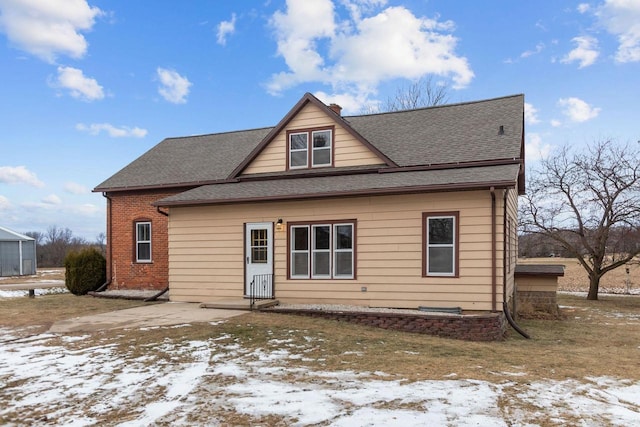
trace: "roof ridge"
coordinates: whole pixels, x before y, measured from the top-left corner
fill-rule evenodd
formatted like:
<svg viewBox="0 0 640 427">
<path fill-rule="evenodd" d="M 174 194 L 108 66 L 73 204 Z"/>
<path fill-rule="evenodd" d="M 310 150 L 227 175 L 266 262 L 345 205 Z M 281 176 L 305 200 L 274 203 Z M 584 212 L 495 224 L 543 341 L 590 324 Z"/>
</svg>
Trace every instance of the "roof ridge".
<svg viewBox="0 0 640 427">
<path fill-rule="evenodd" d="M 265 126 L 263 127 L 246 129 L 242 129 L 229 131 L 218 132 L 203 134 L 181 136 L 167 137 L 163 140 L 187 139 L 196 138 L 201 138 L 211 136 L 225 135 L 232 134 L 263 130 L 272 129 L 276 126 Z"/>
<path fill-rule="evenodd" d="M 515 94 L 479 100 L 465 101 L 454 103 L 442 104 L 417 108 L 400 110 L 379 112 L 375 113 L 364 114 L 345 116 L 342 117 L 345 119 L 376 116 L 403 113 L 407 112 L 427 110 L 461 106 L 495 101 L 507 99 L 509 98 L 524 97 L 524 93 L 518 93 L 520 94 Z"/>
<path fill-rule="evenodd" d="M 31 237 L 21 233 L 19 233 L 13 230 L 9 229 L 5 227 L 0 226 L 0 231 L 3 231 L 9 234 L 13 235 L 22 239 L 31 240 L 35 240 L 35 239 Z"/>
</svg>

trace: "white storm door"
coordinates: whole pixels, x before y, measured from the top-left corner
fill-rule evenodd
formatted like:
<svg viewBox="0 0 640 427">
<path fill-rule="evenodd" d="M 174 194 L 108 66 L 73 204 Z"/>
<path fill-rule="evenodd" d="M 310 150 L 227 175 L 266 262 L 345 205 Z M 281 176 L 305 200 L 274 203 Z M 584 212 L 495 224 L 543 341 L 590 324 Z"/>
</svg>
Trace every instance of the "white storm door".
<svg viewBox="0 0 640 427">
<path fill-rule="evenodd" d="M 250 285 L 255 277 L 261 284 L 267 283 L 270 288 L 267 291 L 272 294 L 273 292 L 273 223 L 268 222 L 264 223 L 249 223 L 245 224 L 245 296 L 251 296 Z M 263 295 L 265 290 L 261 290 L 258 294 Z M 266 275 L 272 275 L 268 278 Z"/>
</svg>

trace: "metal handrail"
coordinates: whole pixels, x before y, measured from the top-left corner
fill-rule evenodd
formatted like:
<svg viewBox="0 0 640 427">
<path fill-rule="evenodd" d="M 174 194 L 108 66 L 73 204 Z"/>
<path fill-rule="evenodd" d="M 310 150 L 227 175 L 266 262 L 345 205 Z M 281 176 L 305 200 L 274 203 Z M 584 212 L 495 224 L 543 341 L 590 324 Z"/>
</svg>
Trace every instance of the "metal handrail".
<svg viewBox="0 0 640 427">
<path fill-rule="evenodd" d="M 250 284 L 250 307 L 253 311 L 256 300 L 269 299 L 273 299 L 275 294 L 273 274 L 261 274 L 257 275 L 254 275 L 252 280 Z"/>
</svg>

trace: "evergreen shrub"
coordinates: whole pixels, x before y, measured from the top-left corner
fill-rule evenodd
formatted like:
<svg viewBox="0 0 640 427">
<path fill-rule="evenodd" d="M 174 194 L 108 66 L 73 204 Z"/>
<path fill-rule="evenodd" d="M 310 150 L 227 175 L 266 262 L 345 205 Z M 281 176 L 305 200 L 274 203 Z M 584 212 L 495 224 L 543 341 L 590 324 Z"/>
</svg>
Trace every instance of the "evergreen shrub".
<svg viewBox="0 0 640 427">
<path fill-rule="evenodd" d="M 84 295 L 91 291 L 95 290 L 103 284 L 106 280 L 106 260 L 100 251 L 94 248 L 86 248 L 79 251 L 71 251 L 66 255 L 64 261 L 65 273 L 65 284 L 68 290 L 75 295 Z"/>
</svg>

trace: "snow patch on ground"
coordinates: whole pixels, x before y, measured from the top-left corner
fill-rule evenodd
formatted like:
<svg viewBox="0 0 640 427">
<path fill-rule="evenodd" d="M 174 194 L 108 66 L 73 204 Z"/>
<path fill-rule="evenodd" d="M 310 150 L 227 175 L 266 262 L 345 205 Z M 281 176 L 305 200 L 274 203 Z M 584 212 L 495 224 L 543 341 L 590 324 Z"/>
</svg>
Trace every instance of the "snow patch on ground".
<svg viewBox="0 0 640 427">
<path fill-rule="evenodd" d="M 69 292 L 64 286 L 59 288 L 35 289 L 34 292 L 36 296 L 48 295 L 57 294 L 64 294 Z M 0 298 L 11 298 L 26 297 L 28 294 L 28 290 L 0 290 Z"/>
<path fill-rule="evenodd" d="M 287 361 L 304 353 L 278 347 L 289 340 L 273 341 L 273 348 L 246 349 L 227 334 L 216 335 L 213 327 L 211 339 L 195 341 L 174 341 L 165 339 L 146 354 L 134 345 L 124 347 L 117 341 L 107 341 L 97 346 L 88 335 L 70 336 L 42 334 L 20 339 L 13 330 L 0 330 L 0 418 L 10 423 L 40 424 L 44 413 L 48 424 L 83 426 L 103 423 L 106 416 L 118 420 L 120 426 L 169 425 L 194 425 L 199 418 L 211 425 L 223 413 L 241 414 L 251 420 L 266 416 L 282 417 L 288 425 L 302 426 L 316 423 L 334 426 L 411 426 L 436 425 L 477 426 L 535 425 L 540 417 L 549 417 L 560 424 L 582 421 L 582 425 L 633 425 L 640 417 L 640 381 L 607 377 L 590 377 L 579 380 L 519 382 L 517 378 L 526 374 L 523 367 L 514 367 L 514 372 L 498 372 L 494 382 L 455 378 L 454 372 L 445 379 L 410 382 L 384 372 L 320 371 L 287 365 Z"/>
</svg>

